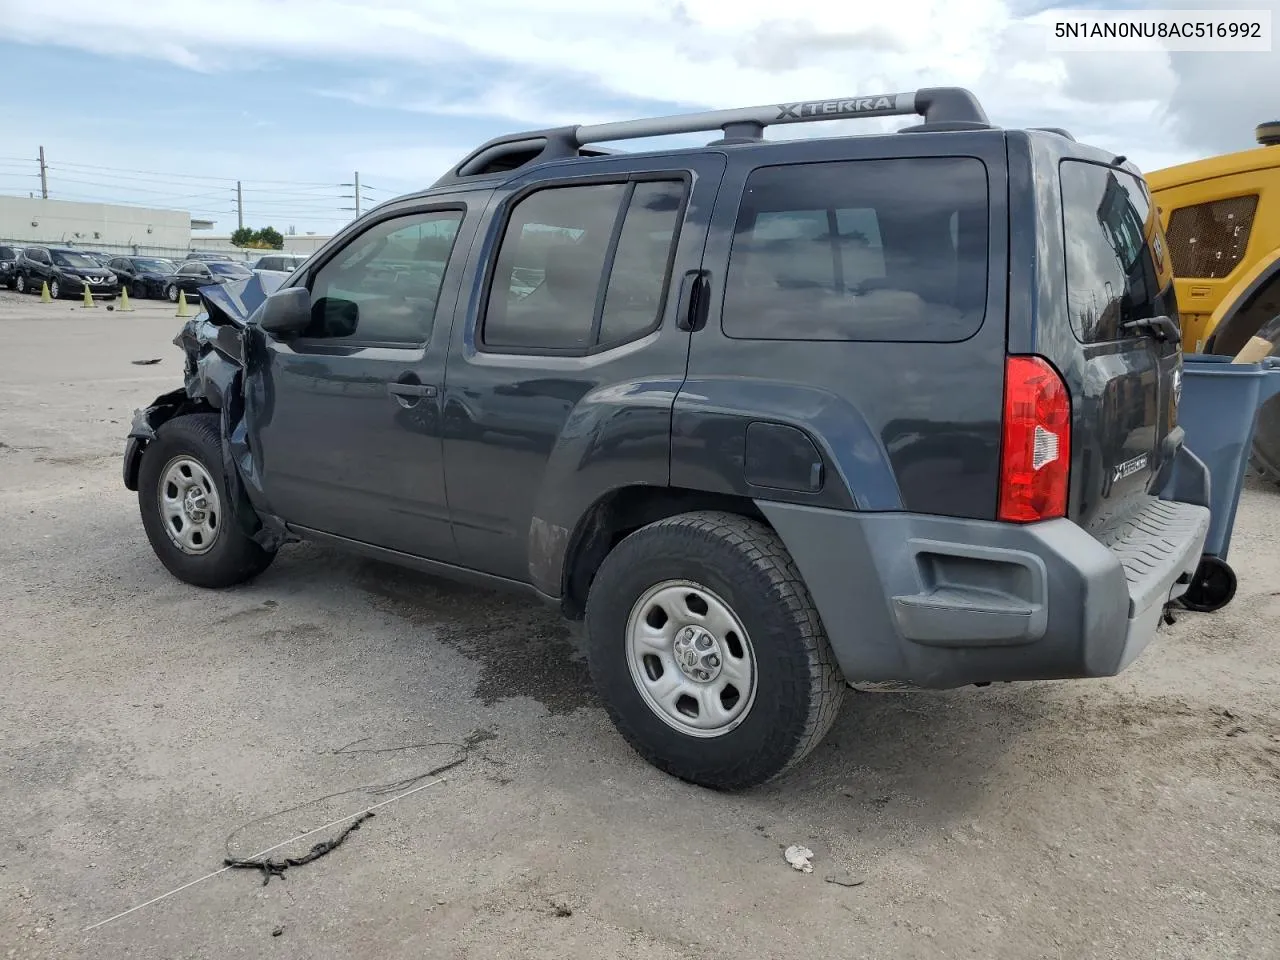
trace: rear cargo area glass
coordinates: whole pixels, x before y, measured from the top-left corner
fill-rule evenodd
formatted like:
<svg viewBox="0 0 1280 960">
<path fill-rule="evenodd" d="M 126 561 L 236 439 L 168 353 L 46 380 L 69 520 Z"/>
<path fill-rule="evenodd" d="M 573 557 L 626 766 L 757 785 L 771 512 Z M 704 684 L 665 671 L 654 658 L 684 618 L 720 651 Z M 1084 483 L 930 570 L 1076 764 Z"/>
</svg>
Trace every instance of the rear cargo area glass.
<svg viewBox="0 0 1280 960">
<path fill-rule="evenodd" d="M 747 180 L 736 224 L 728 270 L 723 326 L 726 335 L 738 339 L 951 342 L 969 338 L 981 327 L 986 307 L 989 203 L 987 169 L 982 161 L 971 157 L 934 157 L 808 163 L 758 168 Z"/>
<path fill-rule="evenodd" d="M 1158 245 L 1164 243 L 1156 212 L 1140 180 L 1122 170 L 1080 160 L 1063 160 L 1059 167 L 1062 200 L 1068 307 L 1075 336 L 1087 343 L 1105 342 L 1143 334 L 1124 330 L 1126 322 L 1161 316 L 1176 317 L 1171 285 L 1160 290 L 1153 256 L 1163 256 Z"/>
</svg>

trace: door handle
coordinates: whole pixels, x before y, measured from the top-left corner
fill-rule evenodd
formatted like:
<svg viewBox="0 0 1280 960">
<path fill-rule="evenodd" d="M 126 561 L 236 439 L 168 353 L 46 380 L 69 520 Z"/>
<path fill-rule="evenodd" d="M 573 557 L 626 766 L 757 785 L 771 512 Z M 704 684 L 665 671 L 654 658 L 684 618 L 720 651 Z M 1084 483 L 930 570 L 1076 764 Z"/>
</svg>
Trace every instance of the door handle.
<svg viewBox="0 0 1280 960">
<path fill-rule="evenodd" d="M 388 393 L 393 396 L 402 397 L 432 398 L 437 395 L 437 386 L 417 383 L 394 382 L 387 385 Z"/>
<path fill-rule="evenodd" d="M 692 332 L 700 329 L 705 324 L 709 308 L 709 271 L 702 269 L 688 270 L 683 277 L 678 300 L 676 325 L 678 329 Z"/>
</svg>

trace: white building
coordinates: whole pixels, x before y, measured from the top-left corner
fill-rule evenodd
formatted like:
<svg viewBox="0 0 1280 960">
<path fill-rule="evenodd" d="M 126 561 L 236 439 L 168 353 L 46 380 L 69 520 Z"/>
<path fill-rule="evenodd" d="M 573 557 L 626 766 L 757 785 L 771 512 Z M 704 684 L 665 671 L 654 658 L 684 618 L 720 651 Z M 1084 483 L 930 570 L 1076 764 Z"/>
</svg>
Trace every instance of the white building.
<svg viewBox="0 0 1280 960">
<path fill-rule="evenodd" d="M 8 196 L 0 196 L 0 240 L 10 240 L 20 243 L 44 243 L 110 252 L 167 255 L 177 255 L 192 247 L 192 222 L 189 212 L 123 205 Z"/>
</svg>

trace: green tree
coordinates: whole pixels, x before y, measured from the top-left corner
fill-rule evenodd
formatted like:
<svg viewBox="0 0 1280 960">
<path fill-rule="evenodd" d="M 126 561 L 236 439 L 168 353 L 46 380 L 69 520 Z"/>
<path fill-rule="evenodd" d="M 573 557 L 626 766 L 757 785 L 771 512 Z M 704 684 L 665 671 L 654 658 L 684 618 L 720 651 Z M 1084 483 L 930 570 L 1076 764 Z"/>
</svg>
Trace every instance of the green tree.
<svg viewBox="0 0 1280 960">
<path fill-rule="evenodd" d="M 256 239 L 261 246 L 279 250 L 283 248 L 284 244 L 284 238 L 276 229 L 271 226 L 266 226 L 257 232 Z"/>
<path fill-rule="evenodd" d="M 252 228 L 246 227 L 240 227 L 232 233 L 230 239 L 232 244 L 239 247 L 247 247 L 252 245 L 255 238 L 255 232 Z"/>
</svg>

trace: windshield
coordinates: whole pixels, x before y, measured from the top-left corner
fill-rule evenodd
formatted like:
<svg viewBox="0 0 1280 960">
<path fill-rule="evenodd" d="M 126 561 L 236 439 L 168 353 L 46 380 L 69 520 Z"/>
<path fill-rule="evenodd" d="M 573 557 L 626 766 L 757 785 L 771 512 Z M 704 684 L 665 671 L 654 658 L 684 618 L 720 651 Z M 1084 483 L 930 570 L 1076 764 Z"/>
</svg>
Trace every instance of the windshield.
<svg viewBox="0 0 1280 960">
<path fill-rule="evenodd" d="M 248 277 L 252 275 L 251 271 L 242 265 L 231 263 L 210 263 L 209 266 L 212 271 L 219 274 L 238 277 Z"/>
<path fill-rule="evenodd" d="M 53 264 L 72 268 L 91 269 L 100 265 L 97 261 L 83 254 L 72 253 L 51 252 Z"/>
<path fill-rule="evenodd" d="M 176 268 L 174 264 L 166 260 L 152 259 L 138 259 L 133 261 L 135 269 L 142 272 L 151 272 L 165 274 L 170 274 L 174 273 Z"/>
</svg>

